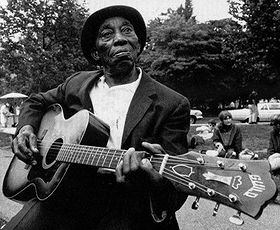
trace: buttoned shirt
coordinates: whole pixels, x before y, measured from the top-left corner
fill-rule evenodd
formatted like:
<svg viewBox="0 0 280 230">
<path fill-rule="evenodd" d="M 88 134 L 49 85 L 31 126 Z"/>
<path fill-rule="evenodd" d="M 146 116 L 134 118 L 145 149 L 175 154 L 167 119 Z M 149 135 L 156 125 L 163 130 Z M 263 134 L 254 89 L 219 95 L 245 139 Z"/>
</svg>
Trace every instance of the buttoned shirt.
<svg viewBox="0 0 280 230">
<path fill-rule="evenodd" d="M 140 80 L 142 76 L 142 72 L 140 68 L 137 68 L 140 72 L 136 81 L 127 84 L 117 85 L 110 88 L 106 82 L 105 77 L 103 75 L 93 87 L 90 92 L 90 96 L 94 110 L 94 114 L 100 119 L 110 126 L 110 134 L 107 145 L 108 148 L 113 148 L 120 149 L 121 147 L 122 138 L 126 117 L 130 103 L 139 84 Z"/>
</svg>

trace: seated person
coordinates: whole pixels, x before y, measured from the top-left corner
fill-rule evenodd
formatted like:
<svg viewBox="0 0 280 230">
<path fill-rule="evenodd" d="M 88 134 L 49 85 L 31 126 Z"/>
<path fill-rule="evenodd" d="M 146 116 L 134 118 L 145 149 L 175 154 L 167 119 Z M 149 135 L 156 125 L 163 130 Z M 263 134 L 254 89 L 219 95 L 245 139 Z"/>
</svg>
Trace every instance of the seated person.
<svg viewBox="0 0 280 230">
<path fill-rule="evenodd" d="M 209 147 L 206 147 L 210 144 L 211 145 L 210 149 L 213 149 L 213 144 L 212 139 L 214 128 L 216 125 L 216 120 L 214 119 L 210 119 L 207 124 L 196 128 L 196 130 L 198 133 L 192 136 L 190 140 L 190 147 L 194 149 L 195 148 L 200 151 L 209 149 Z"/>
<path fill-rule="evenodd" d="M 280 153 L 280 115 L 275 115 L 272 119 L 270 125 L 274 127 L 270 133 L 269 146 L 267 150 L 267 153 L 268 157 L 274 154 L 275 153 Z"/>
<path fill-rule="evenodd" d="M 241 153 L 242 147 L 242 136 L 241 131 L 239 127 L 232 123 L 232 116 L 230 112 L 226 111 L 222 111 L 218 116 L 221 122 L 220 122 L 214 130 L 213 136 L 212 139 L 214 143 L 214 146 L 217 148 L 219 157 L 234 158 L 238 158 L 240 151 Z"/>
<path fill-rule="evenodd" d="M 273 126 L 273 127 L 270 133 L 269 145 L 267 151 L 267 156 L 269 160 L 269 161 L 274 162 L 274 158 L 275 159 L 280 156 L 280 113 L 279 115 L 275 115 L 272 119 L 270 125 Z M 278 189 L 279 192 L 280 190 L 280 179 L 279 172 L 280 174 L 280 169 L 278 169 L 272 172 L 272 177 L 275 182 L 276 182 Z M 280 195 L 278 192 L 278 195 L 275 200 L 275 203 L 280 204 Z M 273 168 L 273 165 L 270 166 Z"/>
</svg>

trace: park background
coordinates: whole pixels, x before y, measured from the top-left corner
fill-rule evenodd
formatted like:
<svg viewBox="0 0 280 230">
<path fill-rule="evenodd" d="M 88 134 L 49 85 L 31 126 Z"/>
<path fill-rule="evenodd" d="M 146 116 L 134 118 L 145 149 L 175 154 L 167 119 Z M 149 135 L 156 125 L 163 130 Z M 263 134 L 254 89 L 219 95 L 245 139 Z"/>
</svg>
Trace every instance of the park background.
<svg viewBox="0 0 280 230">
<path fill-rule="evenodd" d="M 192 0 L 186 0 L 176 7 L 172 1 L 165 0 L 163 6 L 169 2 L 172 7 L 160 13 L 147 21 L 147 41 L 145 49 L 139 60 L 139 65 L 154 78 L 189 98 L 192 106 L 201 109 L 204 114 L 217 114 L 217 108 L 220 103 L 225 106 L 233 101 L 240 100 L 239 106 L 245 105 L 249 95 L 253 90 L 258 93 L 258 97 L 264 99 L 279 98 L 280 39 L 280 11 L 279 0 L 232 0 L 226 1 L 228 5 L 228 18 L 204 21 L 199 21 L 193 13 L 194 9 Z M 88 7 L 96 1 L 54 0 L 27 0 L 23 1 L 9 0 L 7 4 L 0 8 L 0 95 L 14 91 L 28 95 L 41 91 L 45 91 L 56 86 L 76 71 L 97 69 L 101 67 L 89 65 L 81 52 L 79 41 L 80 33 L 84 21 L 90 12 Z M 153 5 L 147 7 L 153 12 Z M 95 6 L 101 8 L 101 2 Z M 221 0 L 221 4 L 226 2 Z"/>
</svg>

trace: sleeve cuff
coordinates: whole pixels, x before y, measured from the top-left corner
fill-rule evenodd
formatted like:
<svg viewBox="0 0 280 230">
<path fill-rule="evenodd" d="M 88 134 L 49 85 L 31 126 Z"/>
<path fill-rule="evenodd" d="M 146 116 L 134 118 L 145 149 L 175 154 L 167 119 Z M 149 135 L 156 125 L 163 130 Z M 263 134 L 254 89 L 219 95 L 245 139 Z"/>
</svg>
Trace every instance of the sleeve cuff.
<svg viewBox="0 0 280 230">
<path fill-rule="evenodd" d="M 150 208 L 151 214 L 155 222 L 159 223 L 164 221 L 165 220 L 167 216 L 167 212 L 166 210 L 162 211 L 160 212 L 162 213 L 159 213 L 154 210 L 153 203 L 151 197 L 149 198 L 150 204 Z"/>
</svg>

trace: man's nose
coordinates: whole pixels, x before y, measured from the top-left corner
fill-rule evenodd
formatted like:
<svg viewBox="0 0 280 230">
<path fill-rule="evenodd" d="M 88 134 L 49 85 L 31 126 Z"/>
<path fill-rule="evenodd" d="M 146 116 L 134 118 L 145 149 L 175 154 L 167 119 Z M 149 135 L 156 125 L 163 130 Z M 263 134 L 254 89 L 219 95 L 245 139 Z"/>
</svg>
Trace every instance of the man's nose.
<svg viewBox="0 0 280 230">
<path fill-rule="evenodd" d="M 127 43 L 127 40 L 125 36 L 120 32 L 116 32 L 114 39 L 114 45 L 123 45 Z"/>
</svg>

